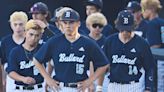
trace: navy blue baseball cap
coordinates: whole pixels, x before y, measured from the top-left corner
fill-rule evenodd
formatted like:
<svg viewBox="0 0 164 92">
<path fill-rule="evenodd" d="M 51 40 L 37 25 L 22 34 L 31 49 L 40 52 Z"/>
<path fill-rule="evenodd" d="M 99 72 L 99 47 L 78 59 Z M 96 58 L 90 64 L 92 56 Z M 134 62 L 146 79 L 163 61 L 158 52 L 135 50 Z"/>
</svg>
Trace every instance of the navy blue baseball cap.
<svg viewBox="0 0 164 92">
<path fill-rule="evenodd" d="M 73 10 L 68 10 L 64 12 L 61 16 L 60 20 L 63 21 L 79 21 L 80 20 L 80 16 L 79 13 L 72 9 Z"/>
<path fill-rule="evenodd" d="M 54 10 L 54 14 L 53 19 L 52 17 L 50 21 L 53 22 L 57 21 L 57 12 L 58 12 L 64 7 L 60 7 Z"/>
<path fill-rule="evenodd" d="M 101 0 L 86 0 L 88 1 L 84 4 L 87 5 L 93 5 L 100 9 L 104 8 L 103 7 L 103 1 Z"/>
<path fill-rule="evenodd" d="M 48 9 L 47 5 L 46 4 L 41 2 L 38 2 L 34 4 L 31 8 L 29 13 L 43 13 L 43 14 L 47 13 Z"/>
<path fill-rule="evenodd" d="M 126 8 L 127 9 L 132 11 L 133 12 L 141 11 L 141 6 L 139 2 L 135 1 L 130 1 L 132 2 L 129 2 Z"/>
<path fill-rule="evenodd" d="M 124 30 L 128 31 L 132 31 L 134 28 L 134 17 L 132 13 L 133 12 L 131 12 L 127 10 L 124 10 L 120 11 L 117 17 L 116 26 L 115 24 L 116 29 L 118 29 L 120 31 L 126 31 Z"/>
</svg>

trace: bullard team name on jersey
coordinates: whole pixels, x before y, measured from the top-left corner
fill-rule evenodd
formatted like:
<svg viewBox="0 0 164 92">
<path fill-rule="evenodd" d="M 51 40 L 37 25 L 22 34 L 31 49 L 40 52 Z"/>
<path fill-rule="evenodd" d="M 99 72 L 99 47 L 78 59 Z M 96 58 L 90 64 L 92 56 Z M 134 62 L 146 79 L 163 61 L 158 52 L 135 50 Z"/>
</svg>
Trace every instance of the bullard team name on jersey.
<svg viewBox="0 0 164 92">
<path fill-rule="evenodd" d="M 29 68 L 35 65 L 34 64 L 32 61 L 29 61 L 27 64 L 26 61 L 21 61 L 20 64 L 20 69 L 24 69 Z"/>
<path fill-rule="evenodd" d="M 112 56 L 113 60 L 112 63 L 123 63 L 127 64 L 134 65 L 137 58 L 136 57 L 133 59 L 126 58 L 125 55 L 121 55 L 120 59 L 118 56 L 119 55 L 114 55 Z"/>
<path fill-rule="evenodd" d="M 84 55 L 80 57 L 76 56 L 72 53 L 68 56 L 67 57 L 65 53 L 61 53 L 60 55 L 59 53 L 59 62 L 76 62 L 83 63 L 84 61 L 85 55 Z"/>
</svg>

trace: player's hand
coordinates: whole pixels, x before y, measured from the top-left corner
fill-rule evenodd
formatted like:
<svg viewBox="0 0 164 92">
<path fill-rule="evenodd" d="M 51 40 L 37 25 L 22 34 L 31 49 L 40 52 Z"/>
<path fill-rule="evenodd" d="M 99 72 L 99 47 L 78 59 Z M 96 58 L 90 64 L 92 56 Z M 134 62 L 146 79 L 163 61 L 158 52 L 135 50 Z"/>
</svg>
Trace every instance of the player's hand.
<svg viewBox="0 0 164 92">
<path fill-rule="evenodd" d="M 45 87 L 45 92 L 48 92 L 48 86 L 46 82 Z"/>
<path fill-rule="evenodd" d="M 89 88 L 89 92 L 96 92 L 94 91 L 95 89 L 94 83 L 92 83 Z"/>
<path fill-rule="evenodd" d="M 38 25 L 43 29 L 47 27 L 47 26 L 43 21 L 39 20 L 35 20 L 34 22 L 37 26 Z"/>
<path fill-rule="evenodd" d="M 24 77 L 23 82 L 23 83 L 28 84 L 35 84 L 36 82 L 36 80 L 34 78 L 30 77 Z"/>
<path fill-rule="evenodd" d="M 55 80 L 51 78 L 50 78 L 46 80 L 46 82 L 51 89 L 55 92 L 57 92 L 62 89 L 57 85 L 60 83 Z"/>
<path fill-rule="evenodd" d="M 92 82 L 90 78 L 88 79 L 87 79 L 83 81 L 78 83 L 78 88 L 80 92 L 85 92 L 85 90 L 89 88 L 93 82 L 93 80 Z"/>
</svg>

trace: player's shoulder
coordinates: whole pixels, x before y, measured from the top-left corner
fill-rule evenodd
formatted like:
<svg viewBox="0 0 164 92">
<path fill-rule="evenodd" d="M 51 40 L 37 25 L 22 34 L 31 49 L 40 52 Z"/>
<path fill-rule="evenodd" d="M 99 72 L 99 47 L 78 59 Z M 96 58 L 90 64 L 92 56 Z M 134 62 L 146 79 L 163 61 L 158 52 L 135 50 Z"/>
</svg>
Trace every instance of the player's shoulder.
<svg viewBox="0 0 164 92">
<path fill-rule="evenodd" d="M 3 42 L 7 42 L 11 40 L 12 39 L 12 35 L 10 34 L 5 36 L 4 36 L 1 41 L 3 44 Z"/>
<path fill-rule="evenodd" d="M 50 38 L 49 40 L 51 40 L 60 39 L 64 37 L 64 34 L 60 34 L 56 35 Z"/>
<path fill-rule="evenodd" d="M 95 45 L 96 43 L 96 41 L 95 41 L 89 37 L 84 35 L 81 35 L 81 37 L 82 41 L 80 42 L 82 42 L 89 45 Z"/>
<path fill-rule="evenodd" d="M 134 38 L 135 36 L 135 42 L 137 42 L 141 45 L 148 45 L 148 43 L 144 38 L 139 36 L 135 34 Z"/>
<path fill-rule="evenodd" d="M 113 29 L 112 25 L 108 24 L 103 28 L 105 29 L 109 31 L 109 30 L 113 30 Z"/>
<path fill-rule="evenodd" d="M 154 18 L 153 20 L 149 21 L 149 23 L 147 24 L 152 25 L 160 25 L 164 23 L 164 19 L 157 17 L 159 18 Z"/>
<path fill-rule="evenodd" d="M 118 39 L 118 33 L 115 33 L 111 35 L 106 38 L 107 42 L 109 40 L 114 40 Z"/>
<path fill-rule="evenodd" d="M 14 46 L 16 47 L 12 48 L 10 53 L 14 54 L 17 55 L 15 54 L 20 54 L 20 53 L 23 49 L 22 45 L 17 45 L 19 46 Z"/>
</svg>

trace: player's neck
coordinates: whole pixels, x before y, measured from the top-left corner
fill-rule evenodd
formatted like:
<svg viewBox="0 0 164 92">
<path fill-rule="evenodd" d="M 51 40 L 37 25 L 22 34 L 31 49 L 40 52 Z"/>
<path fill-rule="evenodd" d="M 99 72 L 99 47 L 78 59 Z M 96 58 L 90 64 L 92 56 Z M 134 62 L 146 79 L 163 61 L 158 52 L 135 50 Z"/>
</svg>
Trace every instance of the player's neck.
<svg viewBox="0 0 164 92">
<path fill-rule="evenodd" d="M 94 34 L 90 32 L 89 36 L 95 40 L 99 40 L 102 36 L 102 34 Z"/>
<path fill-rule="evenodd" d="M 125 44 L 131 40 L 134 36 L 135 35 L 132 31 L 130 34 L 131 35 L 125 35 L 121 33 L 119 33 L 119 38 L 121 42 Z"/>
<path fill-rule="evenodd" d="M 66 39 L 72 43 L 73 42 L 80 38 L 80 34 L 78 33 L 74 33 L 76 34 L 68 35 L 65 34 Z"/>
<path fill-rule="evenodd" d="M 28 51 L 31 51 L 35 49 L 37 45 L 37 44 L 30 45 L 30 44 L 26 42 L 23 44 L 22 45 L 24 48 L 25 49 Z"/>
<path fill-rule="evenodd" d="M 24 41 L 24 36 L 22 35 L 17 35 L 13 34 L 12 36 L 12 40 L 13 39 L 15 43 L 20 44 Z"/>
<path fill-rule="evenodd" d="M 151 13 L 149 20 L 152 20 L 158 17 L 159 17 L 157 13 L 153 13 L 152 15 Z"/>
</svg>

